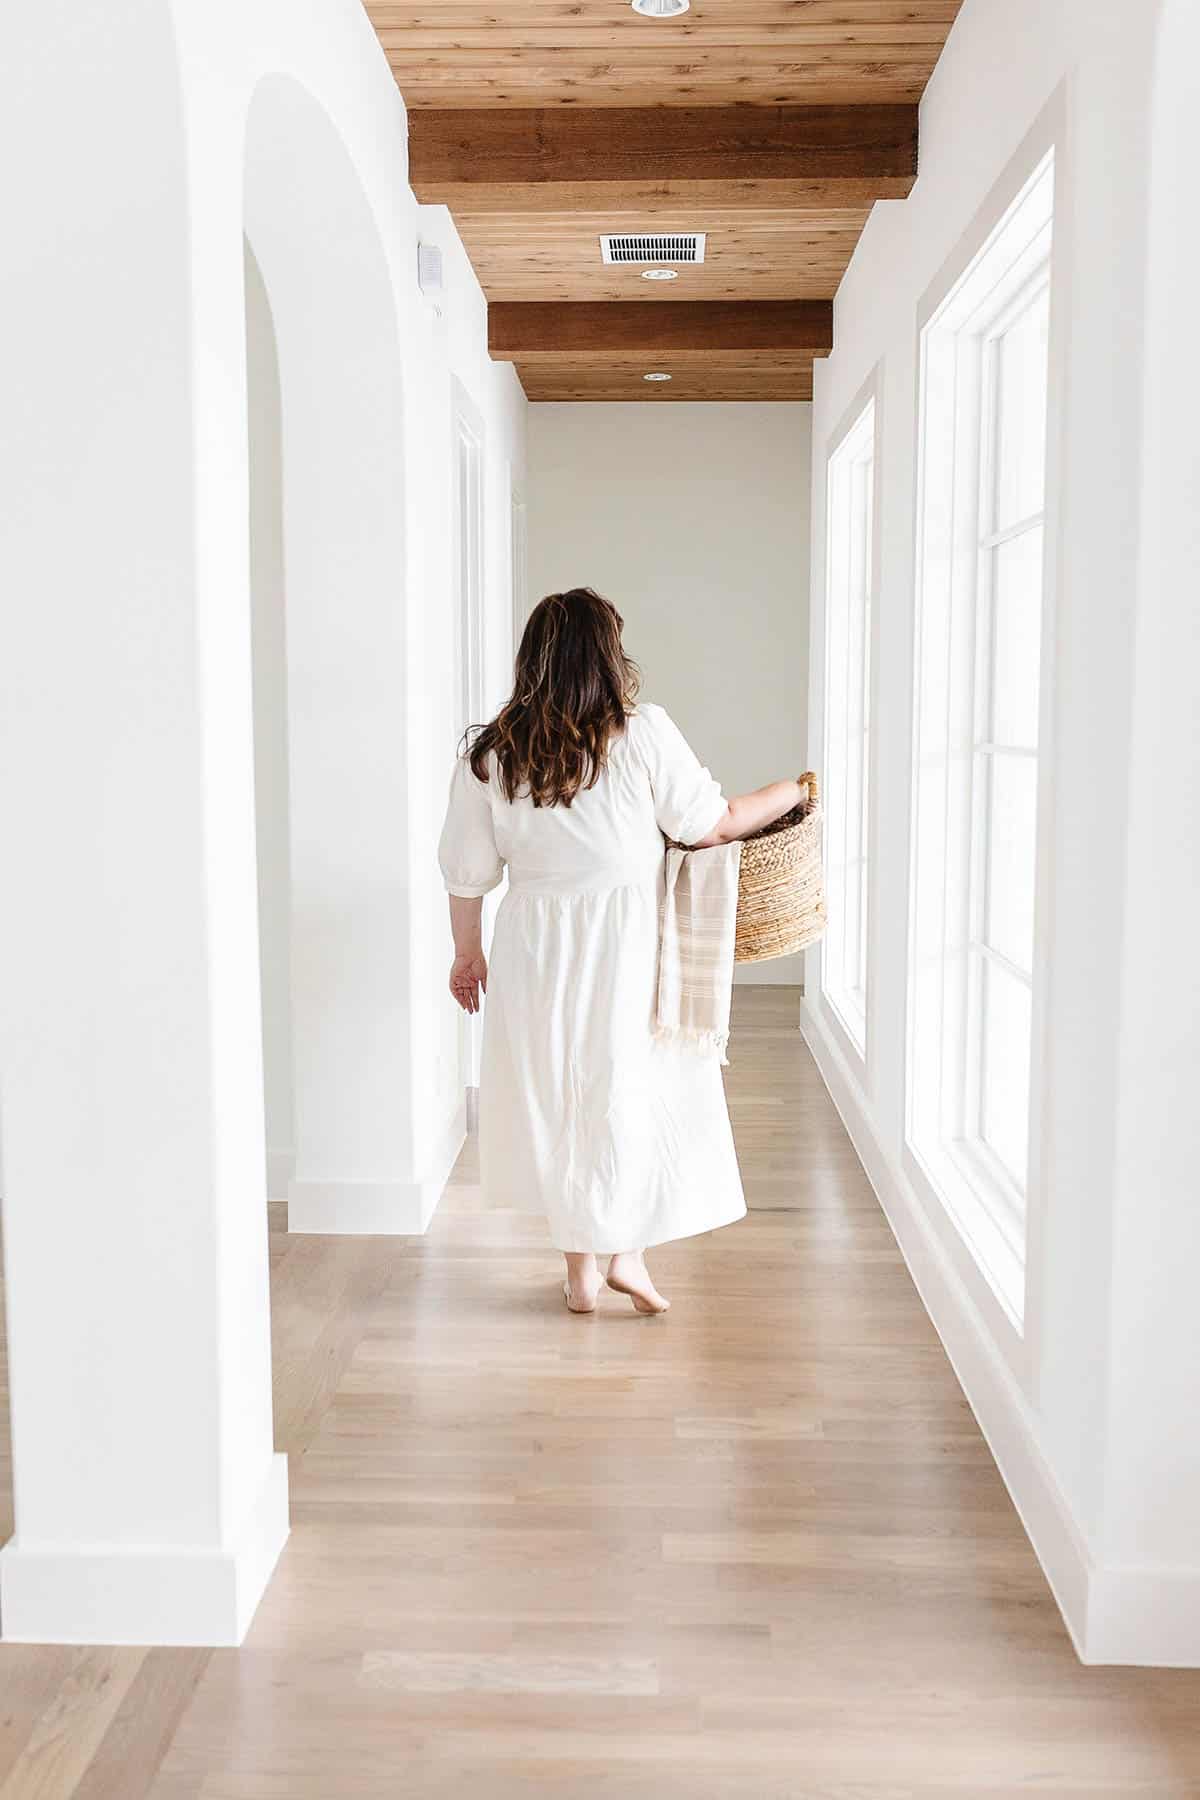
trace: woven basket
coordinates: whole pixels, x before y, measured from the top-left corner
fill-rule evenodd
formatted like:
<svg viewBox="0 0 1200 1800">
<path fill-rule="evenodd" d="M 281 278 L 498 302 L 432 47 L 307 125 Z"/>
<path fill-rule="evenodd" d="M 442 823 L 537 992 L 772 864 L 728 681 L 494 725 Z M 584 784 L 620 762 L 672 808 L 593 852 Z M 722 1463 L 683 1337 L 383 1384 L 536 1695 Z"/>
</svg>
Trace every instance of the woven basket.
<svg viewBox="0 0 1200 1800">
<path fill-rule="evenodd" d="M 821 851 L 822 814 L 817 775 L 809 771 L 798 779 L 807 786 L 807 799 L 772 825 L 743 841 L 740 865 L 734 961 L 738 963 L 752 963 L 792 954 L 816 942 L 824 934 L 827 917 Z"/>
</svg>

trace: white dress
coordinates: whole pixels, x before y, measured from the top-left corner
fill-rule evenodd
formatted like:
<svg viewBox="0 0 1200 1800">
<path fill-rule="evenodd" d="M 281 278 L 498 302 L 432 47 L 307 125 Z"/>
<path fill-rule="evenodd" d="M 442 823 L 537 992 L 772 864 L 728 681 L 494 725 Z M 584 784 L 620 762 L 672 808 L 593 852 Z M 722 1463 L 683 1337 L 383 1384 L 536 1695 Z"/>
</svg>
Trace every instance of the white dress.
<svg viewBox="0 0 1200 1800">
<path fill-rule="evenodd" d="M 642 702 L 610 746 L 608 761 L 595 786 L 580 793 L 570 805 L 536 808 L 526 796 L 507 802 L 495 777 L 479 783 L 464 757 L 456 764 L 440 849 L 441 868 L 450 894 L 479 897 L 500 883 L 506 864 L 510 883 L 495 920 L 485 1007 L 480 1095 L 481 1166 L 484 1189 L 493 1204 L 544 1207 L 554 1244 L 563 1251 L 605 1253 L 646 1247 L 712 1229 L 744 1217 L 745 1206 L 719 1064 L 653 1035 L 665 834 L 686 843 L 706 836 L 726 810 L 725 797 L 662 708 Z"/>
</svg>

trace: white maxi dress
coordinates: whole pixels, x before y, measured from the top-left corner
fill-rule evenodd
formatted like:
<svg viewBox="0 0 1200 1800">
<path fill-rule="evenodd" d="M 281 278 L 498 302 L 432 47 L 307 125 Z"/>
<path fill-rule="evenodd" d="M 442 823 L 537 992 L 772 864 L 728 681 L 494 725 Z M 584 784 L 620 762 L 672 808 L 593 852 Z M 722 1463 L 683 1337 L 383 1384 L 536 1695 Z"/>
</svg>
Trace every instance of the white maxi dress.
<svg viewBox="0 0 1200 1800">
<path fill-rule="evenodd" d="M 479 897 L 500 883 L 506 864 L 510 883 L 495 920 L 484 1016 L 480 1095 L 481 1170 L 485 1192 L 493 1205 L 544 1208 L 554 1244 L 562 1251 L 608 1253 L 645 1247 L 713 1229 L 743 1217 L 746 1211 L 718 1060 L 655 1037 L 654 1024 L 664 855 L 663 834 L 687 843 L 706 836 L 726 810 L 723 793 L 662 708 L 642 702 L 612 743 L 604 772 L 568 806 L 535 807 L 526 796 L 507 802 L 494 775 L 482 784 L 462 756 L 456 764 L 440 849 L 441 872 L 451 895 Z"/>
</svg>

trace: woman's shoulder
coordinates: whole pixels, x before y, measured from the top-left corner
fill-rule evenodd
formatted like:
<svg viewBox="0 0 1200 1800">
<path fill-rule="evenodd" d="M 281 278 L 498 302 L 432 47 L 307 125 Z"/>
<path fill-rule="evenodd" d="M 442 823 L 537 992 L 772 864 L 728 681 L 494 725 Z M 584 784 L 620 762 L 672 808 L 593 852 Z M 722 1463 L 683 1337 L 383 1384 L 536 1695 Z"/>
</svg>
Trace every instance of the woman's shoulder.
<svg viewBox="0 0 1200 1800">
<path fill-rule="evenodd" d="M 653 702 L 640 700 L 628 717 L 627 726 L 635 742 L 670 748 L 679 737 L 679 729 L 671 715 L 663 705 Z"/>
<path fill-rule="evenodd" d="M 647 747 L 657 736 L 664 713 L 658 704 L 640 699 L 627 711 L 622 739 L 635 753 Z"/>
<path fill-rule="evenodd" d="M 651 773 L 672 759 L 679 737 L 678 729 L 666 709 L 659 703 L 639 700 L 626 719 L 625 739 L 633 756 Z"/>
<path fill-rule="evenodd" d="M 664 722 L 669 723 L 669 717 L 664 707 L 654 702 L 639 699 L 627 716 L 627 725 L 636 733 L 653 733 L 661 729 Z"/>
<path fill-rule="evenodd" d="M 491 779 L 494 772 L 495 760 L 494 752 L 489 749 L 477 756 L 473 739 L 479 734 L 477 730 L 470 738 L 461 742 L 455 756 L 451 783 L 474 785 L 487 789 L 494 785 Z"/>
</svg>

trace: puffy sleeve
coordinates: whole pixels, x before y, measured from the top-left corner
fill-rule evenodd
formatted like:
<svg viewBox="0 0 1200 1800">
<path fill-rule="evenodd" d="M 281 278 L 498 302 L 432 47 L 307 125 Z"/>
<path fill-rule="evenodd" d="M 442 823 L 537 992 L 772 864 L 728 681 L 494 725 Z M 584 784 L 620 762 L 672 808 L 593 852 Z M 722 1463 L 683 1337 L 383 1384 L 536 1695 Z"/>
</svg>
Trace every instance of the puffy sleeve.
<svg viewBox="0 0 1200 1800">
<path fill-rule="evenodd" d="M 497 847 L 487 786 L 476 778 L 466 757 L 459 756 L 451 780 L 447 811 L 439 845 L 439 862 L 447 892 L 463 898 L 479 897 L 496 887 L 503 877 L 503 860 Z"/>
<path fill-rule="evenodd" d="M 658 825 L 665 835 L 683 844 L 691 844 L 708 835 L 726 812 L 727 803 L 719 784 L 699 760 L 669 715 L 659 706 L 644 703 L 638 707 L 639 739 L 650 779 Z"/>
</svg>

